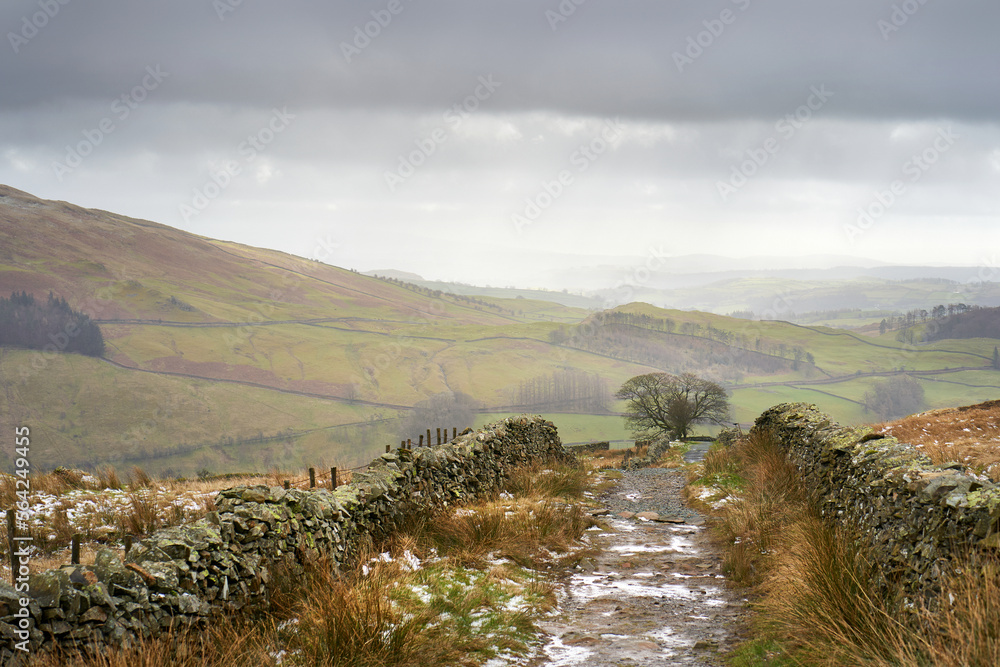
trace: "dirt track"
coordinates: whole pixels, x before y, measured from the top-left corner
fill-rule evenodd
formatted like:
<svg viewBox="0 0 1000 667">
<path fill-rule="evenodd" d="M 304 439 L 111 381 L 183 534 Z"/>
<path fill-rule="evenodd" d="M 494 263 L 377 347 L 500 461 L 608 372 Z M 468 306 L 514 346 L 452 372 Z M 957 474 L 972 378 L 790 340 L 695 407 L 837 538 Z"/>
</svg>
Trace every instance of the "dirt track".
<svg viewBox="0 0 1000 667">
<path fill-rule="evenodd" d="M 600 497 L 610 530 L 589 532 L 589 540 L 604 548 L 601 556 L 587 563 L 563 585 L 558 613 L 541 626 L 551 636 L 539 655 L 526 664 L 533 666 L 684 665 L 714 666 L 723 664 L 722 655 L 736 644 L 737 634 L 746 613 L 742 597 L 726 587 L 721 571 L 721 558 L 706 538 L 703 517 L 681 503 L 680 492 L 685 480 L 681 472 L 662 468 L 626 472 L 617 485 Z"/>
</svg>

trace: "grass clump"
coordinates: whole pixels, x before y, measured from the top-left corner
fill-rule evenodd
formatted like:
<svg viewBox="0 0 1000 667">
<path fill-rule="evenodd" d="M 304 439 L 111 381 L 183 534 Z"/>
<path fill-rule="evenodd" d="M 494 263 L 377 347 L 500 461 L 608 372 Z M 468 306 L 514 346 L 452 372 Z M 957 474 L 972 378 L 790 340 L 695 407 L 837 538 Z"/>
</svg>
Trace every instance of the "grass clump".
<svg viewBox="0 0 1000 667">
<path fill-rule="evenodd" d="M 287 648 L 286 664 L 372 666 L 379 665 L 479 665 L 493 658 L 525 655 L 538 637 L 537 620 L 555 604 L 555 588 L 539 573 L 569 562 L 579 550 L 578 540 L 590 523 L 578 506 L 564 502 L 571 497 L 582 497 L 588 486 L 587 472 L 575 466 L 530 466 L 513 474 L 506 491 L 493 498 L 425 517 L 403 532 L 394 535 L 379 549 L 369 550 L 348 573 L 337 575 L 322 567 L 311 576 L 306 595 L 291 603 L 294 593 L 272 595 L 272 599 L 294 622 L 279 623 L 277 642 Z M 301 591 L 301 579 L 289 578 L 287 584 Z"/>
<path fill-rule="evenodd" d="M 134 646 L 85 655 L 69 655 L 59 652 L 45 653 L 33 655 L 24 663 L 25 667 L 224 667 L 235 665 L 270 667 L 276 664 L 268 649 L 261 643 L 266 635 L 259 628 L 242 621 L 217 619 L 208 630 L 180 629 L 170 631 L 157 638 L 141 638 Z"/>
<path fill-rule="evenodd" d="M 713 529 L 724 545 L 724 566 L 732 581 L 749 589 L 754 599 L 756 636 L 733 655 L 732 664 L 743 667 L 790 664 L 812 666 L 864 665 L 902 667 L 1000 665 L 1000 558 L 995 554 L 969 554 L 943 584 L 943 593 L 938 600 L 907 602 L 902 591 L 885 582 L 877 565 L 866 554 L 857 536 L 842 527 L 835 527 L 816 513 L 795 467 L 786 460 L 779 444 L 769 434 L 754 432 L 723 452 L 711 466 L 716 469 L 735 467 L 745 483 L 719 511 Z"/>
<path fill-rule="evenodd" d="M 536 622 L 557 603 L 551 570 L 572 563 L 583 551 L 579 539 L 591 522 L 570 499 L 584 496 L 592 478 L 576 465 L 531 466 L 512 475 L 508 489 L 492 498 L 427 517 L 380 543 L 360 547 L 351 564 L 340 569 L 322 558 L 301 567 L 285 562 L 271 567 L 268 599 L 243 617 L 215 620 L 209 634 L 175 634 L 142 643 L 137 649 L 80 659 L 39 658 L 31 667 L 52 667 L 67 664 L 83 667 L 167 667 L 221 667 L 230 665 L 300 667 L 343 665 L 359 667 L 475 666 L 497 658 L 507 661 L 526 655 L 541 638 Z"/>
<path fill-rule="evenodd" d="M 512 495 L 522 498 L 576 500 L 582 498 L 585 491 L 589 489 L 591 481 L 589 471 L 584 466 L 573 463 L 554 463 L 548 464 L 537 463 L 517 469 L 505 483 L 505 490 Z"/>
<path fill-rule="evenodd" d="M 422 521 L 409 532 L 421 548 L 434 551 L 442 556 L 471 567 L 483 567 L 489 560 L 506 559 L 528 568 L 540 569 L 549 564 L 553 553 L 567 553 L 593 521 L 585 515 L 580 505 L 564 505 L 551 502 L 526 500 L 514 501 L 499 500 L 485 503 Z"/>
</svg>

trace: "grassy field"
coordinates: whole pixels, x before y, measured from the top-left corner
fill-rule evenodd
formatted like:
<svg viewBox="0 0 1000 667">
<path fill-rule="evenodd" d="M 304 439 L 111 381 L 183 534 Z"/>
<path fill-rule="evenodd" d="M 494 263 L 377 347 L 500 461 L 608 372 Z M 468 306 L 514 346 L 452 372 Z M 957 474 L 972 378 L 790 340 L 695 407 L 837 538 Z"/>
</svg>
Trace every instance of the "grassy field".
<svg viewBox="0 0 1000 667">
<path fill-rule="evenodd" d="M 616 415 L 595 415 L 560 413 L 541 413 L 544 418 L 554 423 L 559 432 L 560 438 L 564 444 L 575 444 L 599 441 L 618 441 L 631 439 L 631 434 L 625 430 L 622 418 Z M 503 413 L 478 414 L 476 421 L 476 428 L 510 415 Z"/>
<path fill-rule="evenodd" d="M 182 470 L 189 472 L 217 460 L 264 469 L 285 457 L 279 450 L 269 459 L 255 456 L 251 447 L 236 457 L 212 450 L 238 451 L 241 447 L 225 447 L 228 437 L 236 441 L 289 432 L 295 433 L 378 418 L 382 413 L 365 406 L 282 393 L 270 389 L 124 370 L 102 361 L 78 355 L 53 355 L 43 368 L 22 383 L 12 380 L 37 357 L 31 351 L 2 349 L 0 353 L 0 373 L 5 389 L 0 395 L 0 428 L 12 433 L 15 426 L 28 425 L 32 430 L 31 464 L 38 467 L 77 466 L 102 462 L 128 464 L 141 462 L 153 469 L 172 466 L 173 460 L 188 461 Z M 355 445 L 344 440 L 335 440 L 324 446 L 332 451 L 327 457 L 356 460 Z M 329 441 L 325 433 L 321 438 L 314 436 L 302 442 Z M 10 458 L 10 451 L 3 450 L 0 457 Z"/>
<path fill-rule="evenodd" d="M 384 280 L 279 252 L 209 239 L 158 224 L 41 200 L 7 189 L 4 199 L 12 213 L 0 220 L 0 234 L 11 242 L 0 257 L 0 282 L 5 290 L 26 290 L 43 297 L 50 290 L 99 321 L 107 341 L 107 361 L 10 349 L 0 351 L 0 427 L 26 423 L 38 433 L 35 466 L 146 462 L 151 468 L 189 474 L 199 469 L 268 468 L 274 461 L 358 463 L 385 444 L 396 444 L 394 421 L 418 402 L 443 392 L 466 392 L 487 408 L 507 405 L 520 384 L 567 371 L 601 376 L 612 392 L 630 377 L 650 371 L 720 373 L 720 380 L 733 383 L 733 419 L 746 423 L 770 405 L 790 399 L 815 402 L 846 424 L 868 419 L 858 402 L 875 379 L 898 370 L 954 370 L 947 374 L 919 376 L 932 408 L 997 398 L 1000 373 L 987 369 L 996 339 L 947 340 L 920 346 L 903 346 L 891 334 L 873 337 L 820 326 L 801 326 L 779 321 L 756 322 L 696 311 L 665 310 L 637 302 L 614 310 L 673 320 L 678 333 L 610 330 L 617 342 L 600 339 L 584 301 L 563 299 L 570 306 L 537 298 L 542 293 L 489 290 L 483 295 L 450 295 L 427 287 Z M 604 415 L 554 415 L 567 442 L 624 439 L 620 418 Z M 900 297 L 898 285 L 875 281 L 864 302 Z M 758 295 L 781 295 L 782 283 L 762 279 L 743 285 Z M 705 338 L 710 328 L 730 334 L 739 350 Z M 731 370 L 744 349 L 758 356 L 743 370 Z M 790 363 L 796 347 L 813 362 Z"/>
</svg>

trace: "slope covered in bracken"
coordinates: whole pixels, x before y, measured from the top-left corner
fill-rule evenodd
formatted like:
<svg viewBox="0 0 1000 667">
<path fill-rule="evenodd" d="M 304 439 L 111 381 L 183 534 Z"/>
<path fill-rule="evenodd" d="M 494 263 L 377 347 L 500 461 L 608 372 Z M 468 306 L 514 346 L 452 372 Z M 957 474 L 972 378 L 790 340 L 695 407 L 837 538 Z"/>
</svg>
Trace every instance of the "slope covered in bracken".
<svg viewBox="0 0 1000 667">
<path fill-rule="evenodd" d="M 974 405 L 921 412 L 902 419 L 877 425 L 876 431 L 892 436 L 903 442 L 911 443 L 925 452 L 936 463 L 958 462 L 978 472 L 986 474 L 994 481 L 1000 481 L 1000 399 Z"/>
</svg>

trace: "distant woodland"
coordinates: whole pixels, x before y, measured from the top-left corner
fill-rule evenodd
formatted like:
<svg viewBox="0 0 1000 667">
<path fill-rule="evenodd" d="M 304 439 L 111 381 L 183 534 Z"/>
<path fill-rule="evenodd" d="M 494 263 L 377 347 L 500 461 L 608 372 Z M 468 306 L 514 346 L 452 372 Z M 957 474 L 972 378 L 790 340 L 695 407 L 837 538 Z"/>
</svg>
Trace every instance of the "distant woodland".
<svg viewBox="0 0 1000 667">
<path fill-rule="evenodd" d="M 551 342 L 661 369 L 672 373 L 695 372 L 718 381 L 738 381 L 746 374 L 776 374 L 813 368 L 814 356 L 803 348 L 760 337 L 753 337 L 691 322 L 678 323 L 668 318 L 658 318 L 632 313 L 606 312 L 593 317 L 587 324 L 570 329 L 555 330 L 550 337 Z"/>
<path fill-rule="evenodd" d="M 593 413 L 606 412 L 609 408 L 611 393 L 606 380 L 598 375 L 577 371 L 558 371 L 550 374 L 538 376 L 521 382 L 505 390 L 509 407 L 522 409 Z"/>
<path fill-rule="evenodd" d="M 86 314 L 73 310 L 64 299 L 50 293 L 46 302 L 36 300 L 34 296 L 25 292 L 15 293 L 9 298 L 0 298 L 0 345 L 14 346 L 46 351 L 73 352 L 96 357 L 103 356 L 105 349 L 103 336 L 98 326 Z"/>
<path fill-rule="evenodd" d="M 950 304 L 946 310 L 938 311 L 946 307 L 940 305 L 933 310 L 936 315 L 936 327 L 928 328 L 925 333 L 925 340 L 930 341 L 945 339 L 978 338 L 1000 338 L 1000 308 L 986 308 L 975 306 L 966 306 L 960 310 L 954 310 Z"/>
</svg>

